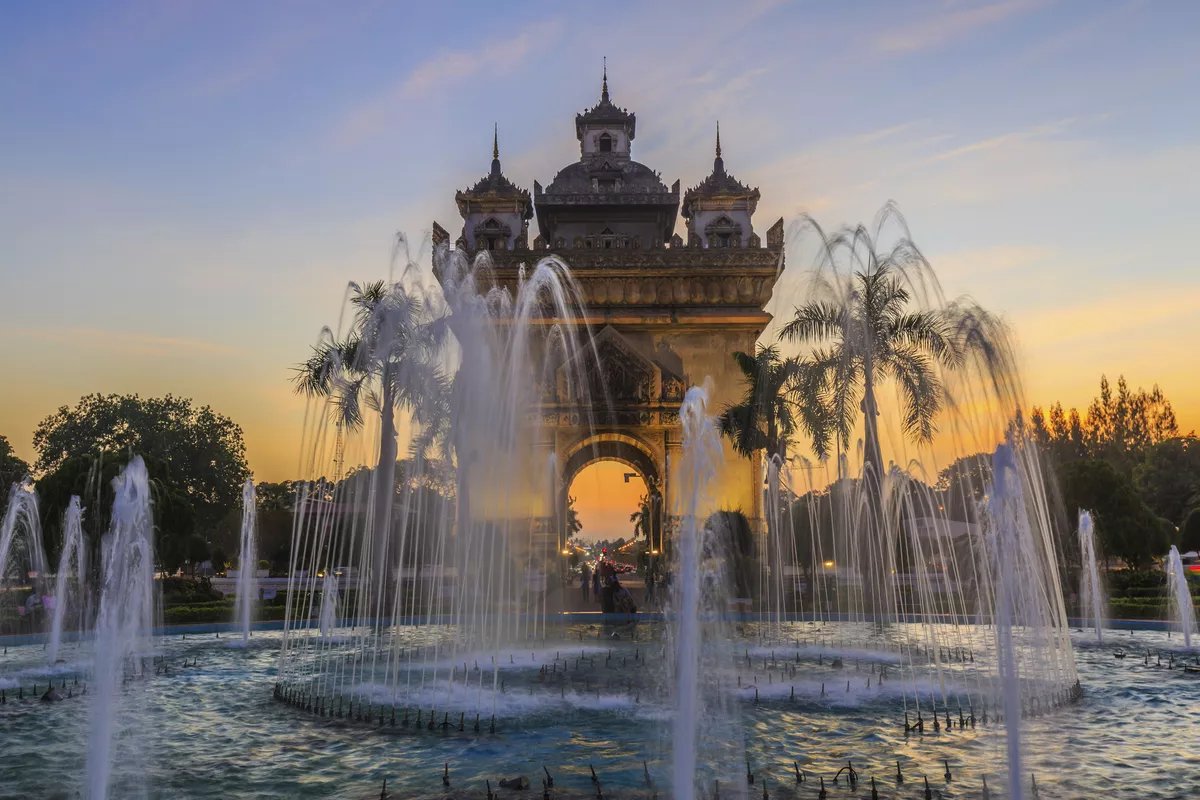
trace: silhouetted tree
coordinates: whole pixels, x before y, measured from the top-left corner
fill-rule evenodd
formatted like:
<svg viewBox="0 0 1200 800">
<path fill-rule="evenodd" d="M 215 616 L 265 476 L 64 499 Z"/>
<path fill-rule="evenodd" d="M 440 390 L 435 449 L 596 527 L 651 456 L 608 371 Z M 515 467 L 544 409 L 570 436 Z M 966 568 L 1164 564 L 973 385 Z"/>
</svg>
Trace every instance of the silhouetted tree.
<svg viewBox="0 0 1200 800">
<path fill-rule="evenodd" d="M 38 424 L 32 441 L 38 453 L 36 468 L 44 475 L 58 470 L 69 458 L 107 452 L 124 464 L 130 453 L 136 453 L 160 466 L 154 479 L 169 483 L 168 493 L 182 495 L 193 510 L 195 520 L 202 530 L 215 525 L 230 508 L 240 505 L 242 485 L 249 474 L 241 428 L 208 406 L 196 408 L 189 399 L 168 395 L 161 398 L 142 398 L 137 395 L 85 395 L 74 408 L 64 406 Z"/>
</svg>

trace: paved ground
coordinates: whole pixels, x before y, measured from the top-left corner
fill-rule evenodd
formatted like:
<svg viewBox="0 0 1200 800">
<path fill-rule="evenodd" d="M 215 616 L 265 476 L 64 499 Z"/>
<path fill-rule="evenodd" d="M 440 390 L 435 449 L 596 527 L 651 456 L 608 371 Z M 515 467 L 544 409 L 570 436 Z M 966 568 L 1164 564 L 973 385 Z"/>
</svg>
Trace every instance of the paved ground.
<svg viewBox="0 0 1200 800">
<path fill-rule="evenodd" d="M 568 588 L 557 590 L 552 590 L 548 604 L 552 608 L 559 611 L 574 612 L 600 612 L 600 604 L 598 598 L 593 594 L 589 594 L 589 600 L 585 603 L 578 579 Z M 645 603 L 645 590 L 644 581 L 641 577 L 634 574 L 619 577 L 621 585 L 630 591 L 639 610 L 658 610 L 658 603 Z"/>
</svg>

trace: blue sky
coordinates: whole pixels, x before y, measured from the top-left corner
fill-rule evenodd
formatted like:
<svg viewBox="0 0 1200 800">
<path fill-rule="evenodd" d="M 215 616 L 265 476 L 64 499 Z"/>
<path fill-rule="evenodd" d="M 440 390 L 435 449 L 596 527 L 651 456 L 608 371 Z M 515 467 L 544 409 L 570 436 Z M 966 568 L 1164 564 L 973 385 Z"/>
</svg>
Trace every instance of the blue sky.
<svg viewBox="0 0 1200 800">
<path fill-rule="evenodd" d="M 1200 82 L 1200 4 L 1188 2 L 1074 2 L 930 0 L 923 2 L 622 3 L 522 3 L 11 3 L 0 6 L 0 293 L 0 429 L 26 457 L 36 421 L 89 391 L 185 394 L 231 415 L 245 427 L 251 465 L 262 479 L 294 476 L 304 409 L 286 381 L 322 325 L 336 322 L 346 281 L 385 275 L 391 234 L 400 229 L 418 237 L 434 219 L 457 231 L 453 193 L 487 172 L 493 123 L 498 123 L 505 174 L 527 188 L 578 157 L 572 116 L 598 99 L 601 58 L 607 55 L 613 99 L 639 115 L 634 157 L 687 187 L 711 170 L 713 126 L 720 118 L 726 168 L 762 191 L 757 229 L 807 210 L 828 226 L 870 219 L 885 200 L 896 200 L 951 296 L 966 292 L 1012 321 L 1020 337 L 1027 394 L 1033 402 L 1087 403 L 1103 372 L 1163 387 L 1189 428 L 1200 422 L 1196 347 L 1200 337 L 1200 276 L 1192 235 L 1200 161 L 1195 88 Z M 783 285 L 775 309 L 786 310 L 790 296 Z"/>
</svg>

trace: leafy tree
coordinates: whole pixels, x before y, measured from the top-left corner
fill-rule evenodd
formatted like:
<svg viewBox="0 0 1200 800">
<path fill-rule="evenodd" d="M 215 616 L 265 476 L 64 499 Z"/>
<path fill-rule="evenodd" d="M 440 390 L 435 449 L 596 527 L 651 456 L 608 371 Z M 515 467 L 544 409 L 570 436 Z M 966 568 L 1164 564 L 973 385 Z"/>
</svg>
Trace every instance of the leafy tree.
<svg viewBox="0 0 1200 800">
<path fill-rule="evenodd" d="M 1181 552 L 1200 551 L 1200 507 L 1191 510 L 1185 519 L 1180 531 L 1179 548 Z"/>
<path fill-rule="evenodd" d="M 20 481 L 30 473 L 29 465 L 16 455 L 6 437 L 0 435 L 0 491 L 6 499 L 10 485 Z"/>
<path fill-rule="evenodd" d="M 63 515 L 72 495 L 79 496 L 84 509 L 81 526 L 89 544 L 88 564 L 99 565 L 99 545 L 110 524 L 114 495 L 113 482 L 131 457 L 129 452 L 100 451 L 73 455 L 65 459 L 53 470 L 41 476 L 35 484 L 39 495 L 45 551 L 52 564 L 56 562 L 61 549 Z M 150 478 L 153 520 L 156 528 L 156 553 L 165 572 L 173 572 L 187 558 L 186 543 L 196 528 L 195 514 L 189 498 L 178 491 L 166 465 L 149 456 L 142 456 Z"/>
<path fill-rule="evenodd" d="M 1112 393 L 1106 377 L 1102 375 L 1099 395 L 1088 408 L 1085 429 L 1090 452 L 1097 457 L 1105 458 L 1128 473 L 1148 447 L 1176 435 L 1178 431 L 1174 412 L 1156 384 L 1149 393 L 1143 390 L 1131 391 L 1123 376 L 1119 376 L 1116 395 Z"/>
<path fill-rule="evenodd" d="M 1168 438 L 1151 446 L 1146 450 L 1143 461 L 1134 469 L 1134 479 L 1140 495 L 1155 513 L 1171 521 L 1173 525 L 1182 524 L 1188 511 L 1200 503 L 1200 440 L 1193 436 Z"/>
<path fill-rule="evenodd" d="M 32 439 L 38 454 L 36 469 L 43 474 L 55 471 L 71 457 L 95 453 L 136 453 L 160 465 L 158 480 L 170 481 L 169 493 L 184 495 L 194 512 L 196 521 L 203 529 L 216 524 L 227 510 L 240 502 L 242 484 L 249 474 L 241 428 L 208 406 L 194 407 L 190 399 L 174 397 L 142 398 L 137 395 L 85 395 L 74 408 L 64 406 L 40 422 Z"/>
<path fill-rule="evenodd" d="M 409 412 L 420 429 L 412 444 L 415 452 L 423 452 L 443 431 L 449 413 L 450 383 L 437 365 L 437 350 L 446 328 L 441 320 L 429 320 L 423 301 L 400 285 L 379 281 L 361 285 L 353 284 L 350 301 L 356 310 L 352 328 L 346 339 L 338 340 L 328 334 L 314 349 L 309 359 L 297 368 L 294 380 L 297 392 L 328 400 L 336 424 L 348 430 L 359 430 L 364 424 L 363 406 L 378 411 L 381 420 L 378 468 L 375 473 L 374 563 L 382 567 L 391 520 L 391 493 L 387 489 L 395 485 L 397 454 L 396 411 Z"/>
<path fill-rule="evenodd" d="M 1171 542 L 1163 523 L 1141 499 L 1131 481 L 1111 464 L 1103 459 L 1087 459 L 1069 462 L 1058 468 L 1064 506 L 1068 509 L 1088 509 L 1092 512 L 1096 530 L 1106 553 L 1122 559 L 1136 569 L 1166 552 Z"/>
<path fill-rule="evenodd" d="M 887 379 L 898 384 L 903 405 L 903 428 L 916 441 L 930 441 L 936 431 L 935 419 L 944 404 L 945 392 L 938 367 L 957 367 L 963 360 L 947 320 L 940 312 L 910 309 L 911 296 L 901 276 L 886 259 L 880 259 L 871 251 L 864 266 L 847 283 L 833 288 L 829 296 L 796 308 L 793 319 L 783 327 L 780 338 L 814 347 L 805 370 L 812 376 L 802 384 L 812 393 L 800 402 L 817 403 L 823 410 L 813 413 L 816 418 L 827 420 L 843 449 L 848 449 L 856 415 L 862 413 L 865 433 L 864 468 L 869 475 L 882 476 L 883 462 L 879 443 L 877 389 Z M 813 447 L 819 454 L 826 448 L 820 437 L 814 437 Z"/>
<path fill-rule="evenodd" d="M 988 453 L 978 453 L 973 455 L 961 457 L 939 473 L 937 487 L 941 497 L 941 509 L 948 519 L 966 522 L 977 522 L 979 503 L 983 500 L 992 477 L 992 455 Z"/>
<path fill-rule="evenodd" d="M 1047 411 L 1034 406 L 1030 418 L 1032 435 L 1044 452 L 1048 453 L 1055 464 L 1078 458 L 1103 458 L 1127 476 L 1132 477 L 1134 470 L 1142 461 L 1149 448 L 1179 435 L 1176 418 L 1170 403 L 1156 384 L 1149 393 L 1142 389 L 1130 390 L 1123 376 L 1119 376 L 1115 394 L 1106 377 L 1101 376 L 1099 395 L 1091 402 L 1084 416 L 1075 408 L 1065 412 L 1061 403 L 1054 403 Z"/>
<path fill-rule="evenodd" d="M 291 481 L 284 481 L 279 483 L 263 482 L 255 484 L 255 496 L 258 511 L 284 510 L 288 511 L 292 510 L 295 499 L 296 485 Z"/>
</svg>

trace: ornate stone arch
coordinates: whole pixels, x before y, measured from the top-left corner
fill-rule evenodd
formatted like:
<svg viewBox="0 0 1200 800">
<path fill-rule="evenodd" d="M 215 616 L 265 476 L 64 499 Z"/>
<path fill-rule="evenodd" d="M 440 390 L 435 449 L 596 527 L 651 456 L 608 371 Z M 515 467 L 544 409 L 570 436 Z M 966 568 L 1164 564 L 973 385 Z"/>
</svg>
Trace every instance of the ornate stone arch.
<svg viewBox="0 0 1200 800">
<path fill-rule="evenodd" d="M 609 432 L 589 435 L 580 439 L 560 453 L 560 483 L 558 511 L 561 518 L 557 527 L 561 537 L 565 537 L 565 517 L 570 487 L 577 476 L 589 465 L 603 461 L 613 461 L 629 467 L 638 473 L 650 490 L 662 495 L 666 470 L 652 447 L 640 438 L 624 433 Z M 565 545 L 565 541 L 559 541 L 560 550 Z"/>
</svg>

